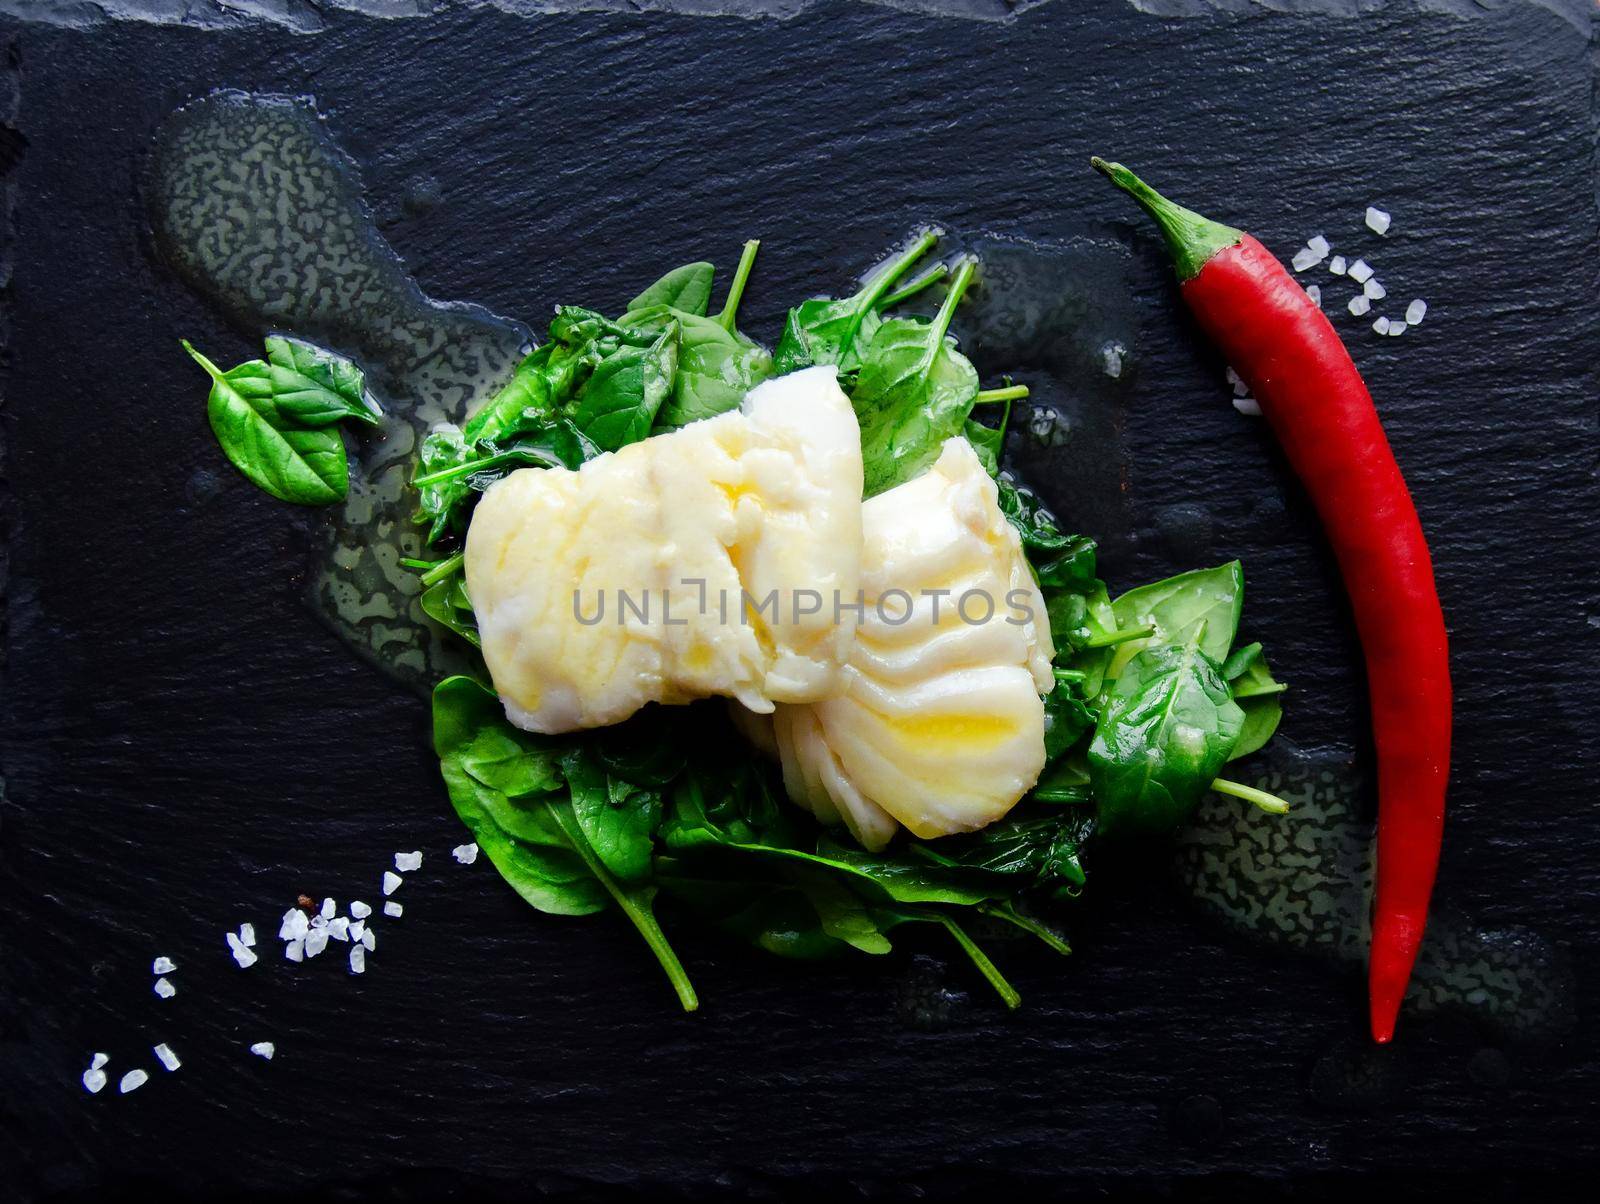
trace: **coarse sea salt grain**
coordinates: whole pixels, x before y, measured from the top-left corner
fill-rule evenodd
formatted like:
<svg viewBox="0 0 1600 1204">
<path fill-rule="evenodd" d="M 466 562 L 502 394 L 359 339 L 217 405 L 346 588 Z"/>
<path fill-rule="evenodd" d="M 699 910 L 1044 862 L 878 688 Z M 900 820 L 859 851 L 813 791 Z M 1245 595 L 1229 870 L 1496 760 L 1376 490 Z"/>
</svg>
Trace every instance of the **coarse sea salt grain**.
<svg viewBox="0 0 1600 1204">
<path fill-rule="evenodd" d="M 478 845 L 474 842 L 455 847 L 452 851 L 452 855 L 457 862 L 464 865 L 472 865 L 476 860 L 479 852 Z"/>
<path fill-rule="evenodd" d="M 109 1061 L 109 1055 L 102 1052 L 98 1052 L 93 1055 L 90 1068 L 96 1070 L 102 1069 Z"/>
<path fill-rule="evenodd" d="M 152 964 L 152 973 L 158 975 L 162 975 L 174 972 L 176 968 L 176 964 L 169 958 L 165 956 L 161 956 L 156 958 Z"/>
<path fill-rule="evenodd" d="M 1370 205 L 1366 210 L 1365 217 L 1365 224 L 1372 230 L 1380 235 L 1386 235 L 1391 225 L 1391 215 L 1387 212 Z"/>
<path fill-rule="evenodd" d="M 1259 404 L 1255 399 L 1248 397 L 1239 397 L 1234 399 L 1232 403 L 1235 409 L 1242 415 L 1256 417 L 1262 416 Z"/>
<path fill-rule="evenodd" d="M 273 1042 L 268 1042 L 264 1041 L 255 1043 L 249 1046 L 249 1051 L 253 1054 L 266 1060 L 270 1060 L 274 1057 L 275 1051 L 275 1046 Z"/>
<path fill-rule="evenodd" d="M 246 947 L 254 947 L 256 943 L 256 936 L 253 924 L 247 922 L 240 925 L 239 933 L 240 939 Z"/>
<path fill-rule="evenodd" d="M 285 958 L 293 962 L 303 962 L 305 951 L 305 942 L 302 938 L 288 941 L 285 945 Z"/>
<path fill-rule="evenodd" d="M 280 939 L 290 940 L 303 939 L 307 933 L 309 926 L 309 920 L 304 911 L 297 907 L 285 913 L 279 932 Z"/>
<path fill-rule="evenodd" d="M 1415 299 L 1408 305 L 1405 315 L 1406 322 L 1411 325 L 1420 325 L 1427 312 L 1427 306 L 1425 301 L 1421 299 Z"/>
<path fill-rule="evenodd" d="M 403 873 L 416 871 L 421 868 L 423 856 L 419 850 L 408 853 L 396 853 L 394 857 L 395 869 Z"/>
<path fill-rule="evenodd" d="M 372 911 L 371 907 L 364 902 L 358 900 L 351 902 L 349 910 L 350 916 L 358 920 L 364 919 L 370 915 Z"/>
<path fill-rule="evenodd" d="M 359 946 L 363 947 L 368 951 L 375 951 L 375 933 L 370 929 L 364 931 L 359 941 Z"/>
<path fill-rule="evenodd" d="M 103 1089 L 107 1082 L 107 1077 L 102 1069 L 92 1068 L 85 1071 L 82 1076 L 82 1082 L 85 1088 L 91 1093 L 97 1093 Z"/>
<path fill-rule="evenodd" d="M 1292 266 L 1297 273 L 1305 271 L 1320 261 L 1320 256 L 1314 251 L 1309 248 L 1302 248 L 1292 257 Z"/>
<path fill-rule="evenodd" d="M 1374 276 L 1363 283 L 1363 294 L 1372 300 L 1381 300 L 1387 296 L 1387 289 Z"/>
<path fill-rule="evenodd" d="M 365 931 L 365 920 L 358 920 L 351 924 L 349 930 L 350 939 L 354 941 L 360 941 Z"/>
<path fill-rule="evenodd" d="M 1339 275 L 1344 275 L 1347 270 L 1347 261 L 1345 256 L 1341 255 L 1337 255 L 1332 257 L 1329 263 L 1329 269 L 1332 274 Z"/>
<path fill-rule="evenodd" d="M 163 999 L 170 998 L 176 993 L 175 988 L 167 978 L 163 977 L 157 979 L 153 987 L 154 993 Z"/>
<path fill-rule="evenodd" d="M 320 915 L 322 919 L 327 920 L 333 919 L 337 911 L 337 905 L 334 899 L 330 898 L 325 898 L 322 903 L 320 911 Z"/>
<path fill-rule="evenodd" d="M 383 911 L 386 916 L 397 918 L 401 917 L 403 913 L 403 905 L 397 901 L 391 900 L 387 900 L 384 904 Z"/>
<path fill-rule="evenodd" d="M 385 871 L 382 881 L 382 891 L 385 896 L 393 894 L 402 883 L 403 879 L 397 874 L 392 871 Z"/>
<path fill-rule="evenodd" d="M 1357 283 L 1363 284 L 1374 274 L 1374 269 L 1363 259 L 1358 259 L 1349 266 L 1348 275 Z"/>
<path fill-rule="evenodd" d="M 348 917 L 337 917 L 328 924 L 329 935 L 335 940 L 348 941 L 349 935 L 350 921 Z"/>
<path fill-rule="evenodd" d="M 1389 319 L 1383 315 L 1375 319 L 1372 325 L 1373 330 L 1378 334 L 1383 335 L 1388 333 L 1389 329 Z"/>
<path fill-rule="evenodd" d="M 181 1061 L 172 1049 L 164 1043 L 153 1046 L 153 1051 L 158 1059 L 168 1072 L 172 1072 L 180 1068 Z"/>
<path fill-rule="evenodd" d="M 252 965 L 258 960 L 257 956 L 249 947 L 245 945 L 235 933 L 229 932 L 226 937 L 233 956 L 240 968 L 247 968 Z"/>
<path fill-rule="evenodd" d="M 148 1075 L 144 1069 L 136 1069 L 129 1072 L 122 1077 L 119 1084 L 119 1093 L 126 1094 L 137 1089 L 147 1081 Z"/>
<path fill-rule="evenodd" d="M 306 958 L 313 958 L 321 954 L 327 946 L 329 935 L 326 927 L 319 926 L 311 929 L 305 939 L 304 948 Z"/>
<path fill-rule="evenodd" d="M 1319 259 L 1327 256 L 1331 250 L 1331 246 L 1325 237 L 1319 234 L 1308 240 L 1307 247 L 1317 255 Z"/>
<path fill-rule="evenodd" d="M 1364 295 L 1357 295 L 1348 302 L 1347 308 L 1352 315 L 1361 316 L 1369 312 L 1371 307 L 1371 301 Z"/>
<path fill-rule="evenodd" d="M 1312 284 L 1307 287 L 1305 291 L 1314 304 L 1320 308 L 1322 303 L 1322 295 L 1320 287 L 1316 284 Z"/>
<path fill-rule="evenodd" d="M 365 951 L 362 945 L 357 944 L 352 947 L 349 956 L 349 968 L 351 974 L 363 974 L 365 970 Z"/>
<path fill-rule="evenodd" d="M 1390 323 L 1388 333 L 1391 337 L 1403 335 L 1408 328 L 1406 323 L 1399 319 L 1393 319 Z"/>
</svg>

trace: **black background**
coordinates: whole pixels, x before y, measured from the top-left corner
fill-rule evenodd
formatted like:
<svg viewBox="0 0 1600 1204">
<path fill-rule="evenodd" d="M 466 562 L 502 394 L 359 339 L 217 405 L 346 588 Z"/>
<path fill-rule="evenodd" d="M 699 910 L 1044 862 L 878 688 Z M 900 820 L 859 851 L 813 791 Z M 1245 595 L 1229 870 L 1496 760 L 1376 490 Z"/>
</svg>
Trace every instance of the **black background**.
<svg viewBox="0 0 1600 1204">
<path fill-rule="evenodd" d="M 1593 44 L 1583 5 L 1392 6 L 1357 16 L 1239 9 L 1169 20 L 1114 0 L 1063 0 L 996 22 L 823 2 L 784 22 L 646 12 L 518 16 L 482 10 L 387 22 L 334 14 L 314 37 L 255 22 L 219 32 L 110 21 L 81 31 L 10 23 L 10 352 L 5 393 L 6 581 L 0 1157 L 25 1198 L 158 1188 L 171 1194 L 511 1194 L 776 1195 L 827 1188 L 888 1198 L 992 1188 L 1344 1195 L 1368 1175 L 1419 1194 L 1560 1193 L 1600 1152 L 1600 1051 L 1585 1016 L 1600 916 L 1592 726 L 1596 711 L 1597 235 Z M 1371 1097 L 1335 1107 L 1314 1092 L 1317 1067 L 1364 1036 L 1360 978 L 1221 939 L 1133 866 L 1094 878 L 1068 963 L 1018 947 L 1006 960 L 1026 1007 L 1008 1016 L 939 947 L 819 969 L 780 963 L 686 932 L 679 939 L 706 1006 L 685 1018 L 619 921 L 561 921 L 528 912 L 483 864 L 463 871 L 419 702 L 351 658 L 304 605 L 306 523 L 228 471 L 203 421 L 203 387 L 173 342 L 182 333 L 232 363 L 260 332 L 231 330 L 148 256 L 135 180 L 142 148 L 173 107 L 218 86 L 311 94 L 361 172 L 382 229 L 427 292 L 527 318 L 561 297 L 614 308 L 663 266 L 767 239 L 742 323 L 772 339 L 787 302 L 835 284 L 921 219 L 1055 240 L 1085 234 L 1128 241 L 1139 322 L 1137 387 L 1121 428 L 1133 536 L 1105 567 L 1115 585 L 1190 566 L 1159 521 L 1175 504 L 1200 503 L 1211 518 L 1202 561 L 1245 559 L 1248 625 L 1293 684 L 1286 737 L 1367 756 L 1358 651 L 1329 556 L 1264 430 L 1228 407 L 1218 365 L 1182 315 L 1154 239 L 1084 160 L 1114 153 L 1198 209 L 1248 227 L 1286 258 L 1311 232 L 1356 233 L 1369 201 L 1396 213 L 1384 276 L 1432 306 L 1425 326 L 1395 340 L 1340 322 L 1381 408 L 1430 534 L 1453 643 L 1458 745 L 1440 898 L 1483 923 L 1529 925 L 1567 949 L 1577 978 L 1578 1024 L 1557 1041 L 1506 1045 L 1457 1021 L 1403 1023 L 1400 1044 L 1372 1060 Z M 297 893 L 372 898 L 393 849 L 428 852 L 364 979 L 323 963 L 287 973 L 267 926 Z M 185 1068 L 120 1098 L 115 1078 L 165 1039 Z M 226 956 L 221 933 L 247 918 L 264 931 L 264 963 L 242 974 Z M 94 1049 L 112 1053 L 112 1088 L 91 1098 L 77 1079 Z M 150 995 L 149 959 L 162 952 L 180 962 L 175 1000 Z M 401 204 L 428 177 L 444 201 L 422 212 Z M 946 1022 L 912 1023 L 939 991 Z M 278 1042 L 271 1064 L 243 1052 L 262 1038 Z"/>
</svg>

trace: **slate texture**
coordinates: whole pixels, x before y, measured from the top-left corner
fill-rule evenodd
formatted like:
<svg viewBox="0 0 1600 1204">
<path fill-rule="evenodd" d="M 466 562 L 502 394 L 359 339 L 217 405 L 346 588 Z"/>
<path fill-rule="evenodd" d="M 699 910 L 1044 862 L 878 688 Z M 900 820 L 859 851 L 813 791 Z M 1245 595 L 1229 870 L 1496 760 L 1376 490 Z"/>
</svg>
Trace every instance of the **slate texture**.
<svg viewBox="0 0 1600 1204">
<path fill-rule="evenodd" d="M 180 10 L 190 29 L 136 6 L 7 4 L 0 157 L 5 169 L 5 643 L 0 830 L 0 1160 L 16 1198 L 349 1197 L 948 1198 L 971 1191 L 1340 1199 L 1379 1186 L 1425 1198 L 1565 1197 L 1600 1160 L 1600 1050 L 1590 1021 L 1600 923 L 1592 717 L 1600 709 L 1596 417 L 1600 394 L 1594 37 L 1583 4 L 1270 5 L 1058 0 L 1041 6 L 772 4 L 750 20 L 674 11 L 542 11 L 539 4 L 444 8 L 398 20 L 310 4 Z M 1360 974 L 1248 944 L 1207 924 L 1154 866 L 1098 866 L 1065 964 L 1044 950 L 1003 949 L 1026 1007 L 1005 1015 L 937 944 L 823 969 L 766 960 L 703 935 L 680 938 L 706 1007 L 685 1018 L 621 925 L 533 915 L 481 863 L 463 870 L 418 700 L 350 656 L 304 603 L 311 525 L 231 474 L 204 425 L 202 387 L 176 337 L 243 359 L 260 332 L 231 328 L 158 262 L 145 231 L 136 178 L 153 133 L 177 106 L 218 86 L 310 95 L 361 172 L 380 229 L 427 292 L 536 322 L 555 299 L 615 306 L 660 267 L 766 239 L 747 326 L 773 339 L 786 302 L 838 284 L 920 220 L 998 235 L 1122 246 L 1136 326 L 1114 453 L 1127 529 L 1109 533 L 1105 575 L 1121 584 L 1237 555 L 1248 569 L 1247 624 L 1293 687 L 1285 737 L 1360 762 L 1369 755 L 1357 649 L 1330 558 L 1264 430 L 1229 407 L 1221 369 L 1182 314 L 1152 233 L 1085 165 L 1089 153 L 1115 154 L 1197 209 L 1247 226 L 1286 258 L 1312 233 L 1370 250 L 1396 298 L 1426 297 L 1428 321 L 1400 340 L 1339 320 L 1382 410 L 1430 533 L 1451 631 L 1458 700 L 1457 753 L 1440 902 L 1483 926 L 1533 929 L 1569 960 L 1570 1021 L 1522 1042 L 1462 1019 L 1409 1019 L 1392 1051 L 1364 1048 Z M 394 850 L 426 850 L 365 976 L 280 962 L 270 931 L 296 893 L 371 901 Z M 262 931 L 263 964 L 237 970 L 222 935 L 245 919 Z M 1074 492 L 1021 435 L 1012 449 L 1064 511 Z M 112 1088 L 90 1097 L 78 1081 L 94 1050 L 110 1052 Z M 1359 225 L 1369 202 L 1394 212 L 1395 232 L 1381 243 Z M 173 1000 L 152 995 L 152 957 L 178 961 Z M 153 1079 L 125 1098 L 114 1083 L 137 1064 Z M 168 1075 L 149 1052 L 159 1041 L 184 1060 Z"/>
</svg>

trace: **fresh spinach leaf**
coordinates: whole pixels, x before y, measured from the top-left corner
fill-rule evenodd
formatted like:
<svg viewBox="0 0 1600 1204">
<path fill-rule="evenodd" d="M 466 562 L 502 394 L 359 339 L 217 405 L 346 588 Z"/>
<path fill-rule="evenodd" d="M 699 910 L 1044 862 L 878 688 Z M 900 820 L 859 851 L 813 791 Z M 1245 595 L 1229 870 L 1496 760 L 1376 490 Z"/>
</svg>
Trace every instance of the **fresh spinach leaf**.
<svg viewBox="0 0 1600 1204">
<path fill-rule="evenodd" d="M 774 355 L 775 370 L 780 375 L 818 364 L 837 364 L 842 375 L 854 372 L 861 366 L 863 350 L 871 343 L 881 323 L 877 312 L 895 281 L 899 279 L 936 243 L 940 232 L 932 229 L 923 231 L 904 252 L 870 276 L 859 292 L 842 299 L 817 298 L 805 302 L 790 311 Z"/>
<path fill-rule="evenodd" d="M 621 345 L 601 359 L 572 405 L 571 418 L 578 429 L 603 451 L 613 451 L 648 437 L 656 415 L 672 392 L 677 366 L 680 325 L 670 321 L 648 346 Z"/>
<path fill-rule="evenodd" d="M 571 792 L 571 809 L 589 845 L 609 871 L 623 881 L 636 882 L 648 876 L 653 848 L 653 833 L 660 820 L 662 807 L 660 792 L 608 777 L 595 754 L 587 748 L 573 751 L 562 760 L 562 767 Z"/>
<path fill-rule="evenodd" d="M 1205 651 L 1207 622 L 1202 618 L 1181 644 L 1161 643 L 1136 654 L 1110 687 L 1088 753 L 1091 785 L 1098 807 L 1099 829 L 1113 838 L 1170 834 L 1189 817 L 1239 740 L 1244 715 L 1231 697 L 1216 660 Z"/>
<path fill-rule="evenodd" d="M 1240 562 L 1234 561 L 1213 568 L 1184 573 L 1126 592 L 1113 601 L 1112 607 L 1119 629 L 1153 628 L 1147 640 L 1131 640 L 1121 644 L 1109 674 L 1115 678 L 1138 651 L 1148 644 L 1183 644 L 1197 628 L 1205 632 L 1201 650 L 1211 659 L 1219 662 L 1226 658 L 1236 633 L 1242 610 L 1244 583 Z"/>
<path fill-rule="evenodd" d="M 921 473 L 936 460 L 945 441 L 963 430 L 978 393 L 978 373 L 946 335 L 951 319 L 972 278 L 975 264 L 968 258 L 958 268 L 939 313 L 931 323 L 905 317 L 883 321 L 866 349 L 852 398 L 861 426 L 866 497 L 873 496 Z"/>
<path fill-rule="evenodd" d="M 225 373 L 185 340 L 181 345 L 212 379 L 207 416 L 224 454 L 247 479 L 272 496 L 298 505 L 323 505 L 343 500 L 349 490 L 348 463 L 343 440 L 333 424 L 348 419 L 376 425 L 377 419 L 367 403 L 360 371 L 347 361 L 298 341 L 276 338 L 268 341 L 274 361 L 248 361 Z"/>
<path fill-rule="evenodd" d="M 459 571 L 426 587 L 420 598 L 420 605 L 427 616 L 476 647 L 482 646 L 475 616 L 465 586 L 464 575 Z"/>
<path fill-rule="evenodd" d="M 1244 722 L 1230 760 L 1236 760 L 1259 750 L 1272 738 L 1282 718 L 1282 705 L 1280 697 L 1286 687 L 1273 678 L 1259 643 L 1253 643 L 1236 650 L 1223 666 L 1224 676 L 1229 679 L 1231 694 L 1244 713 Z"/>
<path fill-rule="evenodd" d="M 714 279 L 714 266 L 708 262 L 701 261 L 683 265 L 668 272 L 632 300 L 627 307 L 630 311 L 656 306 L 670 307 L 688 313 L 703 316 L 707 315 Z"/>
</svg>

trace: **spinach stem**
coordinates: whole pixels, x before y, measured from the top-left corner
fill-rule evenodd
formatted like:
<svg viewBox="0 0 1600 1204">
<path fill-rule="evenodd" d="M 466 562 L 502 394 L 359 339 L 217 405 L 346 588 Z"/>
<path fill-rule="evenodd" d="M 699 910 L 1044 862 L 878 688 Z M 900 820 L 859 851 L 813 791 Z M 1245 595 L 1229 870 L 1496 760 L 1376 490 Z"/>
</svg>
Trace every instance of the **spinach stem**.
<svg viewBox="0 0 1600 1204">
<path fill-rule="evenodd" d="M 458 552 L 449 557 L 438 562 L 421 575 L 421 581 L 426 586 L 431 586 L 456 571 L 464 561 L 464 552 Z"/>
<path fill-rule="evenodd" d="M 551 810 L 567 838 L 588 868 L 607 891 L 639 932 L 665 972 L 684 1010 L 691 1013 L 699 1008 L 697 995 L 682 965 L 647 903 L 641 904 L 634 891 L 626 889 L 611 875 L 592 848 L 578 826 L 569 803 L 551 806 Z"/>
<path fill-rule="evenodd" d="M 726 331 L 733 332 L 736 315 L 742 296 L 751 273 L 760 243 L 759 239 L 752 239 L 745 242 L 738 265 L 722 310 L 716 320 Z"/>
<path fill-rule="evenodd" d="M 1019 1008 L 1021 1001 L 1020 995 L 983 951 L 951 917 L 941 911 L 935 916 L 961 947 L 1010 1009 Z"/>
<path fill-rule="evenodd" d="M 966 256 L 960 261 L 940 309 L 933 322 L 933 337 L 930 341 L 930 355 L 936 355 L 943 344 L 943 340 L 953 319 L 955 311 L 970 284 L 976 268 L 977 260 L 972 256 Z"/>
<path fill-rule="evenodd" d="M 1211 789 L 1219 793 L 1248 801 L 1265 813 L 1276 815 L 1287 814 L 1290 808 L 1287 801 L 1270 793 L 1225 778 L 1216 778 L 1211 784 Z"/>
<path fill-rule="evenodd" d="M 939 229 L 930 227 L 922 232 L 907 251 L 883 268 L 879 274 L 871 278 L 858 296 L 862 297 L 864 310 L 876 307 L 889 288 L 933 246 L 942 233 Z"/>
<path fill-rule="evenodd" d="M 1120 630 L 1092 638 L 1086 642 L 1085 647 L 1098 648 L 1112 647 L 1134 639 L 1149 637 L 1154 631 L 1154 624 L 1146 624 L 1139 627 Z"/>
<path fill-rule="evenodd" d="M 225 374 L 208 358 L 201 353 L 186 339 L 180 339 L 180 343 L 190 356 L 219 384 L 224 383 Z"/>
<path fill-rule="evenodd" d="M 979 904 L 979 911 L 1009 923 L 1031 934 L 1057 952 L 1063 955 L 1070 955 L 1072 951 L 1070 945 L 1057 933 L 1043 924 L 1016 911 L 1010 902 L 996 903 Z"/>
<path fill-rule="evenodd" d="M 1029 388 L 1024 385 L 1013 385 L 1005 387 L 987 390 L 981 390 L 975 395 L 974 404 L 978 405 L 1017 400 L 1023 399 L 1029 396 Z"/>
<path fill-rule="evenodd" d="M 938 263 L 897 291 L 879 300 L 875 305 L 881 310 L 888 309 L 905 301 L 948 275 L 950 270 L 947 264 Z"/>
<path fill-rule="evenodd" d="M 1059 668 L 1052 668 L 1053 676 L 1058 683 L 1069 683 L 1074 684 L 1081 683 L 1087 680 L 1088 676 L 1086 672 Z"/>
</svg>

